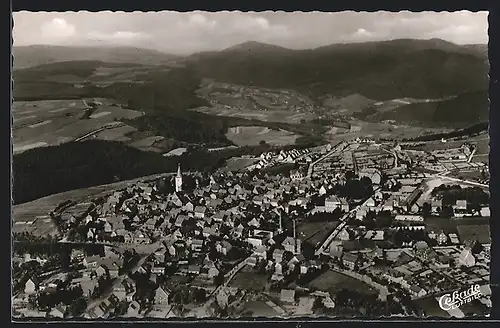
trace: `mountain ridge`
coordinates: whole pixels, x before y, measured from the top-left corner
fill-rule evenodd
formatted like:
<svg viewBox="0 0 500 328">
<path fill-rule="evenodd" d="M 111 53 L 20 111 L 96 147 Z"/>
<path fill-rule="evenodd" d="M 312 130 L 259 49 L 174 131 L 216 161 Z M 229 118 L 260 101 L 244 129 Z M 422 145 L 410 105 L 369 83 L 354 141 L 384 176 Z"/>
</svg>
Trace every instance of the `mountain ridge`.
<svg viewBox="0 0 500 328">
<path fill-rule="evenodd" d="M 148 65 L 153 65 L 166 64 L 173 60 L 178 59 L 179 56 L 174 55 L 155 50 L 134 47 L 122 46 L 69 46 L 47 45 L 30 45 L 28 46 L 14 46 L 12 50 L 13 56 L 13 63 L 14 69 L 26 68 L 53 63 L 78 60 L 83 61 L 87 60 L 120 63 L 132 63 Z"/>
</svg>

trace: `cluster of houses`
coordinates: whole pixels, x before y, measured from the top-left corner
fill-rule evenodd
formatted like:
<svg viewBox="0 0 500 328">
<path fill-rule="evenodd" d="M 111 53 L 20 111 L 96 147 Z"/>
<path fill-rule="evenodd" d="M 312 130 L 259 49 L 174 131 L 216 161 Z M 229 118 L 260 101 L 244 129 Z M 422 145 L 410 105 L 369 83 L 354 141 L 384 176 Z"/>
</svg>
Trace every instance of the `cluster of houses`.
<svg viewBox="0 0 500 328">
<path fill-rule="evenodd" d="M 340 263 L 343 270 L 376 287 L 381 283 L 394 285 L 416 299 L 453 288 L 457 282 L 450 278 L 460 274 L 456 268 L 469 268 L 468 277 L 474 274 L 478 281 L 486 280 L 485 267 L 489 262 L 488 252 L 474 253 L 471 246 L 464 245 L 454 233 L 435 232 L 425 233 L 430 240 L 434 240 L 438 248 L 429 246 L 426 241 L 414 241 L 404 244 L 404 248 L 389 253 L 377 246 L 387 240 L 387 232 L 404 229 L 426 231 L 421 200 L 424 190 L 421 186 L 426 174 L 412 172 L 397 164 L 397 157 L 394 152 L 381 150 L 373 141 L 355 143 L 343 143 L 334 149 L 331 145 L 309 149 L 264 153 L 250 169 L 258 169 L 291 162 L 301 166 L 288 174 L 272 175 L 251 170 L 219 172 L 204 179 L 197 179 L 195 190 L 184 190 L 183 178 L 180 167 L 174 181 L 175 193 L 162 194 L 156 182 L 141 182 L 111 194 L 101 202 L 95 204 L 95 209 L 81 217 L 73 216 L 67 218 L 70 234 L 79 241 L 90 243 L 103 242 L 135 248 L 157 245 L 144 264 L 138 267 L 138 272 L 149 273 L 153 283 L 175 264 L 175 275 L 193 276 L 211 286 L 222 273 L 231 276 L 243 266 L 254 268 L 265 262 L 266 272 L 271 272 L 270 282 L 280 283 L 284 277 L 294 271 L 303 275 L 320 269 L 323 263 L 317 258 L 307 260 L 303 253 L 301 237 L 297 233 L 297 225 L 309 215 L 316 213 L 353 213 L 350 217 L 362 221 L 371 213 L 390 212 L 394 225 L 385 228 L 367 229 L 360 221 L 356 226 L 342 225 L 328 249 L 329 261 Z M 133 281 L 123 273 L 124 261 L 123 256 L 108 249 L 104 257 L 88 255 L 76 249 L 71 255 L 71 262 L 81 264 L 80 277 L 71 279 L 70 286 L 82 287 L 84 297 L 91 300 L 95 297 L 95 290 L 102 277 L 113 281 L 111 293 L 84 313 L 88 318 L 104 318 L 125 301 L 128 305 L 125 316 L 133 317 L 141 314 L 141 305 L 135 298 L 136 289 Z M 335 195 L 333 188 L 346 183 L 345 168 L 351 168 L 359 178 L 369 178 L 373 188 L 372 196 L 359 202 Z M 155 291 L 154 313 L 164 318 L 170 311 L 169 290 L 160 285 Z M 20 298 L 35 294 L 45 288 L 43 283 L 29 279 Z M 354 240 L 371 240 L 377 247 L 353 251 L 348 250 L 345 246 Z M 283 304 L 297 304 L 294 289 L 281 290 L 280 299 Z M 442 201 L 435 199 L 430 204 L 432 214 L 437 214 L 442 208 Z M 323 307 L 332 308 L 336 305 L 330 295 L 322 295 Z M 392 263 L 383 269 L 373 265 L 378 258 Z M 456 210 L 467 210 L 466 200 L 458 200 L 455 206 Z M 240 263 L 229 272 L 221 263 L 226 260 L 232 263 Z M 298 303 L 302 308 L 310 308 L 310 299 L 303 298 Z M 317 196 L 324 197 L 324 203 L 312 202 Z M 216 254 L 217 259 L 211 258 L 207 254 Z"/>
</svg>

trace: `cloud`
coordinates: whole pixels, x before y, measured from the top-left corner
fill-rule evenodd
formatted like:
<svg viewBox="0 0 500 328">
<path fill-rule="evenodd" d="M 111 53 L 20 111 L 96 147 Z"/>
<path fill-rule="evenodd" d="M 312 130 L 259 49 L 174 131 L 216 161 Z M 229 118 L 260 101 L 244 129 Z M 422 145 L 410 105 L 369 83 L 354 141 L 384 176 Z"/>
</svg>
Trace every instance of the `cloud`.
<svg viewBox="0 0 500 328">
<path fill-rule="evenodd" d="M 66 44 L 83 45 L 95 42 L 152 48 L 163 51 L 182 55 L 202 51 L 219 50 L 250 40 L 270 43 L 294 49 L 313 48 L 339 42 L 343 43 L 408 38 L 424 39 L 439 38 L 460 44 L 485 43 L 488 38 L 487 31 L 488 25 L 487 12 L 423 12 L 419 13 L 405 12 L 344 12 L 328 13 L 312 12 L 308 13 L 294 12 L 207 12 L 198 11 L 190 12 L 116 12 L 105 11 L 101 12 L 15 12 L 13 36 L 17 45 L 40 44 Z"/>
<path fill-rule="evenodd" d="M 94 32 L 90 32 L 87 37 L 91 40 L 99 41 L 120 42 L 131 42 L 139 40 L 143 40 L 148 38 L 148 35 L 140 32 L 124 31 L 117 31 L 112 33 Z"/>
<path fill-rule="evenodd" d="M 54 18 L 41 26 L 41 34 L 44 41 L 49 42 L 54 42 L 63 41 L 63 40 L 73 36 L 76 34 L 76 29 L 74 25 L 70 24 L 63 18 Z"/>
<path fill-rule="evenodd" d="M 354 37 L 359 38 L 368 38 L 372 36 L 372 33 L 363 28 L 359 28 L 353 35 Z"/>
<path fill-rule="evenodd" d="M 232 22 L 233 28 L 240 30 L 245 30 L 250 32 L 254 29 L 265 30 L 269 30 L 271 27 L 268 19 L 258 16 L 242 16 L 236 17 Z"/>
<path fill-rule="evenodd" d="M 189 24 L 200 27 L 210 27 L 210 28 L 214 27 L 217 23 L 216 21 L 210 20 L 208 18 L 201 14 L 197 13 L 190 15 L 188 19 Z"/>
</svg>

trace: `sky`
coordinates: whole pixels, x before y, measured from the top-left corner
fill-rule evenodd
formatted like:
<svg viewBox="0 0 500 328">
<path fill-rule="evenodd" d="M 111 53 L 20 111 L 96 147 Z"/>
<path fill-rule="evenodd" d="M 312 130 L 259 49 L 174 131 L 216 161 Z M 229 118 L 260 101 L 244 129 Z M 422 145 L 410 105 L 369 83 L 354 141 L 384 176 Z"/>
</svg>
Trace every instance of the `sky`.
<svg viewBox="0 0 500 328">
<path fill-rule="evenodd" d="M 426 39 L 439 38 L 459 44 L 475 44 L 488 42 L 488 29 L 487 12 L 422 12 L 418 13 L 404 12 L 393 13 L 389 12 L 344 12 L 330 13 L 312 12 L 308 13 L 266 12 L 191 12 L 183 13 L 167 11 L 157 12 L 60 12 L 28 12 L 22 11 L 13 13 L 14 21 L 13 34 L 14 46 L 40 44 L 63 45 L 118 45 L 148 48 L 174 54 L 188 54 L 201 51 L 220 50 L 247 41 L 255 41 L 273 44 L 293 49 L 308 49 L 335 43 L 346 43 L 385 40 L 404 38 Z"/>
</svg>

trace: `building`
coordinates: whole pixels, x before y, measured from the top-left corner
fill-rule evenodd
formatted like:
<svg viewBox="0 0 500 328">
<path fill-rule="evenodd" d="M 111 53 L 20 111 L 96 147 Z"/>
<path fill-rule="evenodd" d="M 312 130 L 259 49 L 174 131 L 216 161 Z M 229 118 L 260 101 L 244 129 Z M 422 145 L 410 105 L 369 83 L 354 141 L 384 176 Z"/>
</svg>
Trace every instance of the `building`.
<svg viewBox="0 0 500 328">
<path fill-rule="evenodd" d="M 456 209 L 459 210 L 467 210 L 467 201 L 465 200 L 457 200 L 455 206 Z"/>
<path fill-rule="evenodd" d="M 175 179 L 175 191 L 178 192 L 182 191 L 182 187 L 183 181 L 180 164 L 179 163 L 177 173 Z"/>
<path fill-rule="evenodd" d="M 335 209 L 343 207 L 342 206 L 342 201 L 336 196 L 331 196 L 325 199 L 325 211 L 327 212 L 331 212 L 335 211 Z"/>
<path fill-rule="evenodd" d="M 404 204 L 406 207 L 407 211 L 411 211 L 412 207 L 417 201 L 423 193 L 423 192 L 421 189 L 417 188 L 418 189 L 414 189 L 409 196 L 405 199 Z"/>
<path fill-rule="evenodd" d="M 287 304 L 294 304 L 295 302 L 295 290 L 286 289 L 282 289 L 280 295 L 280 301 Z"/>
<path fill-rule="evenodd" d="M 422 222 L 424 221 L 424 217 L 419 215 L 396 215 L 395 218 L 396 221 L 416 222 Z"/>
<path fill-rule="evenodd" d="M 278 263 L 282 262 L 283 260 L 283 256 L 285 251 L 281 249 L 275 249 L 273 252 L 272 256 L 274 261 Z"/>
<path fill-rule="evenodd" d="M 378 170 L 374 168 L 366 168 L 359 171 L 359 178 L 361 178 L 366 177 L 370 179 L 373 185 L 378 185 L 380 184 L 382 179 L 382 175 L 379 170 Z"/>
<path fill-rule="evenodd" d="M 303 178 L 304 177 L 302 173 L 298 170 L 294 170 L 290 171 L 290 178 L 295 181 L 295 180 L 299 180 Z"/>
<path fill-rule="evenodd" d="M 410 293 L 415 297 L 423 297 L 428 294 L 427 293 L 424 289 L 417 285 L 411 285 L 410 289 Z"/>
<path fill-rule="evenodd" d="M 475 266 L 476 262 L 475 258 L 472 253 L 470 248 L 465 248 L 460 254 L 459 258 L 458 259 L 459 264 L 464 266 L 469 267 Z"/>
<path fill-rule="evenodd" d="M 36 280 L 36 279 L 31 278 L 25 283 L 25 287 L 24 290 L 25 294 L 30 295 L 36 293 L 36 292 L 38 288 L 38 284 Z"/>
<path fill-rule="evenodd" d="M 448 241 L 448 236 L 443 232 L 441 232 L 437 237 L 437 243 L 440 245 L 446 244 Z"/>
<path fill-rule="evenodd" d="M 348 253 L 345 253 L 342 258 L 342 261 L 345 266 L 352 270 L 354 270 L 355 267 L 358 262 L 358 259 L 356 255 Z"/>
<path fill-rule="evenodd" d="M 196 206 L 194 210 L 194 214 L 196 218 L 203 218 L 205 217 L 206 207 L 204 206 Z"/>
<path fill-rule="evenodd" d="M 166 291 L 165 291 L 161 286 L 157 288 L 155 292 L 154 303 L 158 305 L 168 305 L 169 303 L 169 293 Z"/>
<path fill-rule="evenodd" d="M 137 317 L 139 313 L 140 309 L 140 306 L 138 302 L 136 301 L 132 301 L 129 305 L 127 311 L 127 316 L 130 317 Z"/>
</svg>

